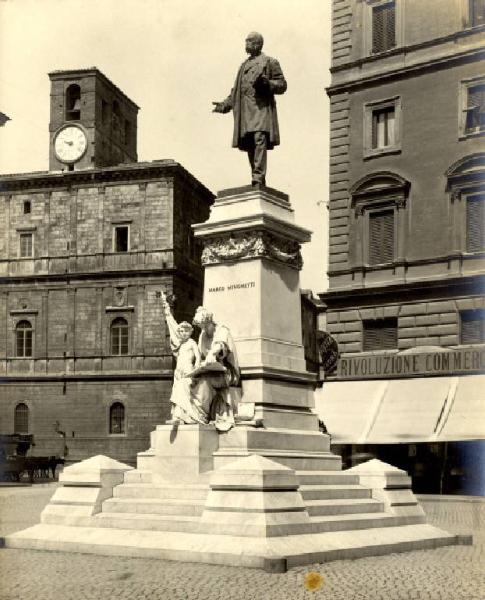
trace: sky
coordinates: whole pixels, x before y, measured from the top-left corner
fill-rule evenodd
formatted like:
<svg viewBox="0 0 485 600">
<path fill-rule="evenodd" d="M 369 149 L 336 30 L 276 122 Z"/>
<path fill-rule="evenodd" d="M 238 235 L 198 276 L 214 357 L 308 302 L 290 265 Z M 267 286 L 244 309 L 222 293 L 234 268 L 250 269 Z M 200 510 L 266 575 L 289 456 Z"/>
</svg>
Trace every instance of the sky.
<svg viewBox="0 0 485 600">
<path fill-rule="evenodd" d="M 277 99 L 281 145 L 269 153 L 267 184 L 289 194 L 298 224 L 313 231 L 312 241 L 302 248 L 304 265 L 300 285 L 317 293 L 326 290 L 329 111 L 325 88 L 330 84 L 330 0 L 0 0 L 0 110 L 12 119 L 0 131 L 0 174 L 48 170 L 50 83 L 47 73 L 54 70 L 97 67 L 141 107 L 138 116 L 138 161 L 172 159 L 181 164 L 213 192 L 250 183 L 250 171 L 246 154 L 231 148 L 233 116 L 212 113 L 212 102 L 224 99 L 231 89 L 239 66 L 245 58 L 244 39 L 249 31 L 260 31 L 265 38 L 264 53 L 278 59 L 288 82 L 288 91 Z"/>
</svg>

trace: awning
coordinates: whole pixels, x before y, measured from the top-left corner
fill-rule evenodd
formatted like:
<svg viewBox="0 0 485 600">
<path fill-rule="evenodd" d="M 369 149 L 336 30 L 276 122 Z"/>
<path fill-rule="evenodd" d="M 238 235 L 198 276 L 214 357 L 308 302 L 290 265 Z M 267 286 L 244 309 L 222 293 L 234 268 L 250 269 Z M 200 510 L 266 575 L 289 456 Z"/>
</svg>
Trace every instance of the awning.
<svg viewBox="0 0 485 600">
<path fill-rule="evenodd" d="M 316 410 L 331 434 L 333 443 L 371 444 L 380 443 L 397 443 L 477 439 L 485 439 L 485 374 L 453 377 L 430 377 L 399 379 L 325 382 L 322 388 L 316 391 Z"/>
</svg>

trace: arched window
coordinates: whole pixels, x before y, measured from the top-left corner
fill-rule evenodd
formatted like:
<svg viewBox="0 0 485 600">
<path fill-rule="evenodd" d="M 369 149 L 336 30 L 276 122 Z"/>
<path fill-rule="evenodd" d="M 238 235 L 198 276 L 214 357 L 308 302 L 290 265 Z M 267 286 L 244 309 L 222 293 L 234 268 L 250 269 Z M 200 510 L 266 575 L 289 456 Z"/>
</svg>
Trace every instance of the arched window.
<svg viewBox="0 0 485 600">
<path fill-rule="evenodd" d="M 110 434 L 125 434 L 125 410 L 124 405 L 120 402 L 116 402 L 111 405 L 110 410 L 110 423 L 109 430 Z"/>
<path fill-rule="evenodd" d="M 27 434 L 29 431 L 29 409 L 27 405 L 23 403 L 19 403 L 15 408 L 14 419 L 14 433 L 21 434 Z"/>
<path fill-rule="evenodd" d="M 33 338 L 32 333 L 32 326 L 30 322 L 25 320 L 23 320 L 17 323 L 16 330 L 16 353 L 15 353 L 17 357 L 32 357 L 33 353 L 33 346 L 32 342 Z"/>
<path fill-rule="evenodd" d="M 485 252 L 485 153 L 476 153 L 464 157 L 457 161 L 446 171 L 447 183 L 447 189 L 450 195 L 451 208 L 450 212 L 452 228 L 452 253 L 464 253 L 467 258 L 473 258 L 473 254 Z"/>
<path fill-rule="evenodd" d="M 66 120 L 79 120 L 81 116 L 81 87 L 77 84 L 71 84 L 66 90 L 65 102 L 66 116 Z"/>
<path fill-rule="evenodd" d="M 369 174 L 358 181 L 351 187 L 352 206 L 354 210 L 354 214 L 350 224 L 350 236 L 349 253 L 353 266 L 377 267 L 381 265 L 387 265 L 400 261 L 405 254 L 405 247 L 407 235 L 406 227 L 408 223 L 404 217 L 409 192 L 410 183 L 400 176 L 394 173 L 381 171 Z"/>
<path fill-rule="evenodd" d="M 128 355 L 129 337 L 128 321 L 121 317 L 117 317 L 111 324 L 111 333 L 110 338 L 111 342 L 111 346 L 110 350 L 113 355 Z"/>
</svg>

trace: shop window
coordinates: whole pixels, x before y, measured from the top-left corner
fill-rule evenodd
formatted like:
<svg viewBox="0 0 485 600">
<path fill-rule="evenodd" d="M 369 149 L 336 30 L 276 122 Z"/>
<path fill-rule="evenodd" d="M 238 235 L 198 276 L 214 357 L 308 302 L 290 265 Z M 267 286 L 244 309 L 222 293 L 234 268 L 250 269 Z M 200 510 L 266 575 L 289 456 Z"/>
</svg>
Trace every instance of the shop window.
<svg viewBox="0 0 485 600">
<path fill-rule="evenodd" d="M 374 54 L 383 52 L 391 49 L 396 46 L 396 7 L 394 1 L 389 1 L 372 7 L 372 53 Z"/>
<path fill-rule="evenodd" d="M 485 0 L 468 0 L 468 27 L 474 27 L 479 26 L 485 24 Z"/>
<path fill-rule="evenodd" d="M 401 141 L 401 97 L 394 97 L 389 99 L 370 102 L 364 105 L 364 134 L 363 138 L 364 146 L 364 157 L 367 157 L 400 151 Z"/>
<path fill-rule="evenodd" d="M 24 403 L 20 403 L 15 407 L 14 418 L 14 433 L 19 434 L 28 434 L 29 430 L 29 410 L 28 406 Z"/>
<path fill-rule="evenodd" d="M 394 209 L 372 212 L 369 215 L 369 245 L 368 256 L 370 265 L 374 265 L 392 262 L 395 254 L 394 215 Z"/>
<path fill-rule="evenodd" d="M 20 258 L 28 258 L 33 257 L 33 233 L 28 232 L 26 233 L 19 233 L 19 252 Z"/>
<path fill-rule="evenodd" d="M 127 355 L 129 350 L 129 328 L 126 319 L 119 317 L 111 322 L 110 333 L 110 354 L 119 356 L 122 355 Z"/>
<path fill-rule="evenodd" d="M 125 252 L 129 252 L 129 225 L 118 225 L 114 226 L 113 237 L 113 251 L 118 253 Z"/>
<path fill-rule="evenodd" d="M 125 409 L 124 405 L 120 402 L 116 402 L 111 405 L 109 415 L 109 434 L 125 434 Z"/>
<path fill-rule="evenodd" d="M 32 326 L 30 322 L 26 320 L 22 320 L 17 324 L 16 329 L 16 349 L 15 356 L 23 358 L 32 357 L 33 353 L 33 331 Z"/>
<path fill-rule="evenodd" d="M 24 201 L 23 206 L 23 214 L 30 214 L 31 212 L 31 202 L 27 200 L 28 201 Z"/>
<path fill-rule="evenodd" d="M 67 121 L 72 120 L 79 120 L 81 117 L 81 89 L 79 85 L 75 84 L 71 84 L 66 90 L 65 100 L 65 104 L 66 112 L 65 117 Z"/>
<path fill-rule="evenodd" d="M 485 251 L 485 195 L 469 196 L 466 201 L 466 246 L 467 252 L 476 252 Z"/>
<path fill-rule="evenodd" d="M 464 311 L 460 312 L 460 344 L 478 344 L 485 343 L 485 309 L 478 309 L 474 310 Z"/>
<path fill-rule="evenodd" d="M 398 333 L 397 318 L 390 318 L 386 319 L 370 320 L 363 322 L 363 351 L 368 351 L 392 349 L 396 349 L 398 344 Z"/>
</svg>

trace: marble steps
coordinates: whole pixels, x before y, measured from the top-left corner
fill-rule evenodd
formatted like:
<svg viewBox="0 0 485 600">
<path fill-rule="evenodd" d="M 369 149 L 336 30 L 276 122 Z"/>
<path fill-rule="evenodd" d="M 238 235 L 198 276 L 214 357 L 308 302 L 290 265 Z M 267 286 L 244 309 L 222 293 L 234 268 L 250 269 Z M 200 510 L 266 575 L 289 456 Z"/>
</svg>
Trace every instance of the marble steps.
<svg viewBox="0 0 485 600">
<path fill-rule="evenodd" d="M 133 470 L 125 472 L 124 477 L 124 483 L 152 483 L 153 478 L 152 475 L 152 471 L 139 469 L 138 468 Z"/>
<path fill-rule="evenodd" d="M 200 515 L 180 515 L 152 514 L 109 512 L 103 512 L 96 514 L 94 518 L 98 522 L 98 526 L 107 528 L 137 530 L 150 531 L 183 532 L 192 532 L 196 531 L 200 520 Z"/>
<path fill-rule="evenodd" d="M 150 515 L 168 515 L 201 516 L 204 509 L 205 499 L 196 500 L 167 498 L 163 499 L 153 498 L 124 498 L 114 497 L 104 501 L 102 507 L 102 513 L 130 513 Z"/>
<path fill-rule="evenodd" d="M 103 555 L 152 558 L 268 569 L 272 572 L 302 565 L 388 554 L 396 552 L 434 548 L 459 543 L 457 537 L 432 526 L 424 524 L 398 527 L 385 527 L 382 523 L 373 530 L 336 530 L 330 537 L 325 533 L 264 538 L 186 533 L 166 531 L 135 531 L 131 529 L 119 529 L 108 527 L 71 527 L 40 524 L 5 537 L 6 548 L 32 548 L 34 543 L 37 550 L 64 551 Z"/>
<path fill-rule="evenodd" d="M 102 512 L 85 521 L 85 526 L 91 526 L 95 520 L 97 527 L 107 528 L 152 531 L 181 532 L 205 534 L 220 534 L 217 525 L 213 523 L 203 523 L 198 516 L 108 512 Z M 359 513 L 355 514 L 318 516 L 310 517 L 309 523 L 297 523 L 291 529 L 291 534 L 304 534 L 329 533 L 339 531 L 359 531 L 365 529 L 371 530 L 377 528 L 390 527 L 394 528 L 421 523 L 416 517 L 401 517 L 384 513 Z M 245 535 L 252 538 L 252 533 L 249 527 Z M 288 528 L 284 526 L 280 529 L 289 533 Z"/>
<path fill-rule="evenodd" d="M 373 494 L 371 490 L 360 485 L 300 485 L 299 490 L 304 500 L 323 500 L 328 499 L 371 498 Z"/>
<path fill-rule="evenodd" d="M 309 516 L 320 516 L 353 514 L 358 513 L 378 513 L 383 512 L 384 506 L 382 502 L 371 498 L 343 499 L 337 499 L 313 500 L 306 500 L 305 502 Z"/>
<path fill-rule="evenodd" d="M 310 518 L 312 533 L 320 533 L 342 531 L 350 531 L 366 529 L 371 530 L 375 528 L 391 527 L 396 528 L 409 525 L 421 524 L 423 520 L 419 517 L 404 517 L 382 512 L 371 512 L 369 513 L 357 513 L 312 516 Z"/>
<path fill-rule="evenodd" d="M 177 485 L 167 484 L 137 483 L 124 483 L 113 488 L 113 498 L 151 499 L 201 500 L 205 502 L 209 489 L 208 485 L 196 484 Z"/>
<path fill-rule="evenodd" d="M 313 471 L 309 470 L 307 471 L 297 470 L 296 472 L 300 485 L 330 485 L 337 484 L 348 485 L 359 484 L 359 476 L 355 474 L 350 474 L 344 471 L 338 470 L 323 470 Z"/>
<path fill-rule="evenodd" d="M 216 470 L 226 466 L 237 459 L 246 457 L 255 454 L 279 463 L 298 472 L 332 471 L 341 473 L 342 461 L 340 456 L 324 452 L 304 452 L 285 450 L 271 450 L 255 448 L 250 452 L 243 450 L 218 450 L 213 454 L 214 458 L 214 469 Z"/>
</svg>

